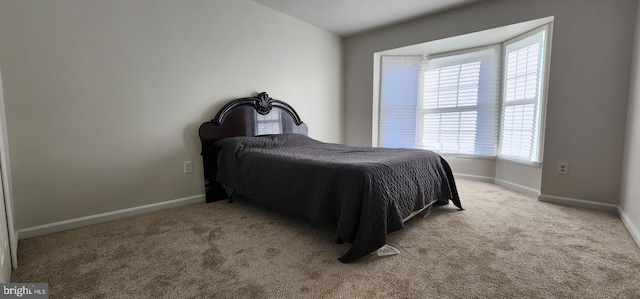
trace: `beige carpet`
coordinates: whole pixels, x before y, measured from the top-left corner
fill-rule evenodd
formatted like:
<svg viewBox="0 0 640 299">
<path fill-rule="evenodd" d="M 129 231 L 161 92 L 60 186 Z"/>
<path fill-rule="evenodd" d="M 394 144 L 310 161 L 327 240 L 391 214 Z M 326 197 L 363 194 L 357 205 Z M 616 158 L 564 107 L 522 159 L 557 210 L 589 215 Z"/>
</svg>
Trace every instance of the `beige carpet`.
<svg viewBox="0 0 640 299">
<path fill-rule="evenodd" d="M 248 202 L 195 204 L 78 229 L 20 241 L 18 251 L 20 268 L 11 275 L 14 282 L 48 282 L 52 298 L 323 298 L 640 298 L 640 252 L 616 214 L 561 206 L 547 203 L 486 183 L 458 180 L 461 198 L 466 211 L 458 211 L 451 205 L 435 209 L 427 219 L 418 217 L 408 221 L 405 229 L 389 235 L 389 244 L 400 250 L 401 254 L 388 257 L 368 256 L 353 264 L 342 264 L 337 259 L 350 245 L 335 245 L 332 225 L 316 224 L 301 218 L 282 214 Z"/>
</svg>

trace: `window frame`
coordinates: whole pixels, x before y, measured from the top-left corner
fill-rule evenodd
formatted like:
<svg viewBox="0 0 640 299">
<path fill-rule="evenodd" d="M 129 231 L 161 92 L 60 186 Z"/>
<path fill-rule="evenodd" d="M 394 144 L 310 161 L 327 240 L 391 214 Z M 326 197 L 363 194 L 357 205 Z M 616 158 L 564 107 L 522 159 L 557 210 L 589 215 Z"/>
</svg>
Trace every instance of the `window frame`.
<svg viewBox="0 0 640 299">
<path fill-rule="evenodd" d="M 540 167 L 543 161 L 544 145 L 544 135 L 546 119 L 546 107 L 549 76 L 551 43 L 552 23 L 547 23 L 521 34 L 506 40 L 501 43 L 502 47 L 500 90 L 500 113 L 498 139 L 496 155 L 497 160 L 505 161 L 517 164 L 521 164 L 536 167 Z M 539 79 L 540 86 L 538 91 L 539 95 L 537 106 L 537 122 L 538 126 L 537 135 L 537 148 L 533 148 L 537 151 L 537 161 L 519 159 L 512 156 L 505 156 L 500 154 L 503 142 L 503 121 L 505 105 L 506 79 L 507 57 L 508 53 L 506 49 L 509 44 L 513 44 L 539 33 L 545 31 L 544 42 L 541 50 L 542 54 L 541 75 Z"/>
<path fill-rule="evenodd" d="M 423 139 L 425 129 L 423 123 L 425 114 L 432 113 L 437 113 L 441 114 L 450 113 L 463 113 L 472 111 L 476 112 L 477 121 L 475 131 L 478 137 L 479 127 L 484 125 L 481 120 L 486 118 L 488 114 L 495 118 L 492 125 L 494 126 L 492 134 L 497 134 L 499 129 L 499 103 L 501 94 L 500 90 L 501 70 L 502 48 L 500 44 L 488 45 L 429 55 L 428 58 L 435 60 L 442 58 L 446 58 L 463 55 L 470 55 L 458 61 L 464 64 L 475 62 L 478 58 L 482 61 L 490 60 L 495 58 L 494 62 L 499 65 L 493 65 L 495 76 L 493 84 L 497 86 L 491 86 L 491 82 L 487 83 L 482 83 L 482 72 L 491 72 L 491 68 L 487 69 L 479 69 L 478 96 L 478 101 L 475 105 L 435 108 L 424 108 L 425 81 L 424 77 L 429 70 L 425 67 L 429 61 L 423 62 L 418 80 L 419 80 L 419 93 L 416 111 L 416 140 L 416 148 L 427 149 L 423 147 Z M 498 141 L 499 136 L 496 135 L 494 140 L 493 153 L 488 155 L 476 154 L 480 150 L 477 148 L 485 148 L 480 144 L 476 143 L 474 146 L 474 154 L 458 152 L 454 152 L 438 151 L 434 149 L 428 149 L 434 151 L 444 156 L 489 158 L 496 157 Z M 494 90 L 494 94 L 489 95 L 495 103 L 491 104 L 486 101 L 481 101 L 480 95 L 486 95 L 487 90 Z M 439 68 L 451 67 L 448 65 Z M 424 60 L 427 60 L 427 55 L 425 55 Z M 494 50 L 497 53 L 489 53 Z M 489 57 L 492 55 L 498 55 L 495 57 Z"/>
<path fill-rule="evenodd" d="M 382 73 L 381 62 L 383 56 L 413 56 L 436 55 L 435 53 L 449 53 L 479 47 L 497 45 L 501 47 L 504 42 L 517 38 L 543 27 L 547 28 L 544 53 L 545 57 L 542 67 L 544 71 L 541 81 L 543 85 L 541 92 L 541 99 L 539 108 L 540 114 L 540 119 L 538 132 L 539 140 L 537 149 L 540 153 L 538 158 L 539 162 L 523 162 L 522 160 L 506 159 L 497 155 L 493 156 L 464 155 L 460 154 L 441 154 L 456 158 L 464 158 L 507 162 L 518 165 L 540 168 L 544 159 L 544 141 L 545 137 L 547 96 L 549 88 L 550 69 L 554 22 L 554 15 L 533 20 L 521 22 L 471 33 L 448 37 L 377 52 L 373 53 L 373 79 L 374 83 L 373 94 L 372 127 L 371 146 L 382 146 L 379 134 L 380 118 L 381 110 L 380 101 L 381 71 Z M 502 56 L 501 59 L 498 91 L 501 97 L 502 89 Z M 499 116 L 499 121 L 502 122 L 502 116 Z"/>
</svg>

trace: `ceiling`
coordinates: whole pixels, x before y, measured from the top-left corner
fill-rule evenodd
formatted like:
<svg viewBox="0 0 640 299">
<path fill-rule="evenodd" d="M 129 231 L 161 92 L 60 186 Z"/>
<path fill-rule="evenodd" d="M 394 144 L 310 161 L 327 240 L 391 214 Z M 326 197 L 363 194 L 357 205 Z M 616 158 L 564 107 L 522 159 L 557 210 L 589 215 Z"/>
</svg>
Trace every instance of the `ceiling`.
<svg viewBox="0 0 640 299">
<path fill-rule="evenodd" d="M 341 36 L 351 36 L 362 32 L 412 19 L 422 16 L 439 12 L 482 0 L 360 0 L 251 0 L 255 2 Z"/>
</svg>

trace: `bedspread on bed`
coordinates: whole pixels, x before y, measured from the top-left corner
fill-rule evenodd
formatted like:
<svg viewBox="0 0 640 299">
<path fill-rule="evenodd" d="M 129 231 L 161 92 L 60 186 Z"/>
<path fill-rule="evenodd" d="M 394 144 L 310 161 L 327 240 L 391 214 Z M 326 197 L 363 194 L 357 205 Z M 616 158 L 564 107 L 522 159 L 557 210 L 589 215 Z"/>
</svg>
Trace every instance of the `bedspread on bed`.
<svg viewBox="0 0 640 299">
<path fill-rule="evenodd" d="M 315 221 L 336 223 L 338 236 L 353 245 L 340 259 L 343 263 L 353 261 L 386 244 L 386 234 L 402 228 L 404 218 L 432 201 L 452 199 L 455 205 L 461 208 L 454 181 L 446 162 L 436 153 L 424 150 L 359 147 L 324 143 L 296 133 L 258 137 L 236 137 L 220 139 L 215 146 L 219 148 L 217 181 L 254 201 L 268 205 L 285 212 L 303 215 Z"/>
</svg>

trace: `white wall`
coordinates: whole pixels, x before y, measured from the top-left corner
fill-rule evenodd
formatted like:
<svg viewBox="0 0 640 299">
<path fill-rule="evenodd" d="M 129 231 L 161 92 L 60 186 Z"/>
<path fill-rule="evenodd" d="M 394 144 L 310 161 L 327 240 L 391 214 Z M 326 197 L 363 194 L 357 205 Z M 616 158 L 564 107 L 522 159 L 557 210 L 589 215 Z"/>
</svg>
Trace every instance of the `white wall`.
<svg viewBox="0 0 640 299">
<path fill-rule="evenodd" d="M 638 244 L 640 245 L 640 184 L 640 144 L 640 4 L 637 11 L 632 64 L 632 71 L 630 81 L 630 91 L 627 121 L 622 179 L 621 192 L 621 200 L 620 207 L 623 220 Z"/>
<path fill-rule="evenodd" d="M 539 186 L 543 195 L 579 199 L 609 204 L 618 202 L 625 120 L 629 86 L 627 80 L 630 70 L 631 45 L 637 0 L 487 0 L 451 11 L 347 38 L 345 47 L 345 143 L 357 145 L 371 145 L 373 53 L 400 47 L 470 33 L 554 15 L 553 43 L 552 47 L 543 168 L 496 166 L 496 171 L 502 178 L 523 178 L 519 184 L 532 188 Z M 556 175 L 556 164 L 561 161 L 570 162 L 570 175 Z M 491 168 L 482 160 L 481 172 Z M 453 163 L 453 172 L 460 172 Z"/>
<path fill-rule="evenodd" d="M 0 0 L 0 66 L 2 70 L 12 168 L 16 230 L 97 214 L 204 194 L 198 126 L 211 118 L 226 101 L 263 91 L 294 106 L 310 129 L 310 136 L 328 142 L 342 142 L 342 39 L 336 36 L 247 0 L 56 0 Z M 183 161 L 194 160 L 194 174 L 183 174 Z"/>
</svg>

